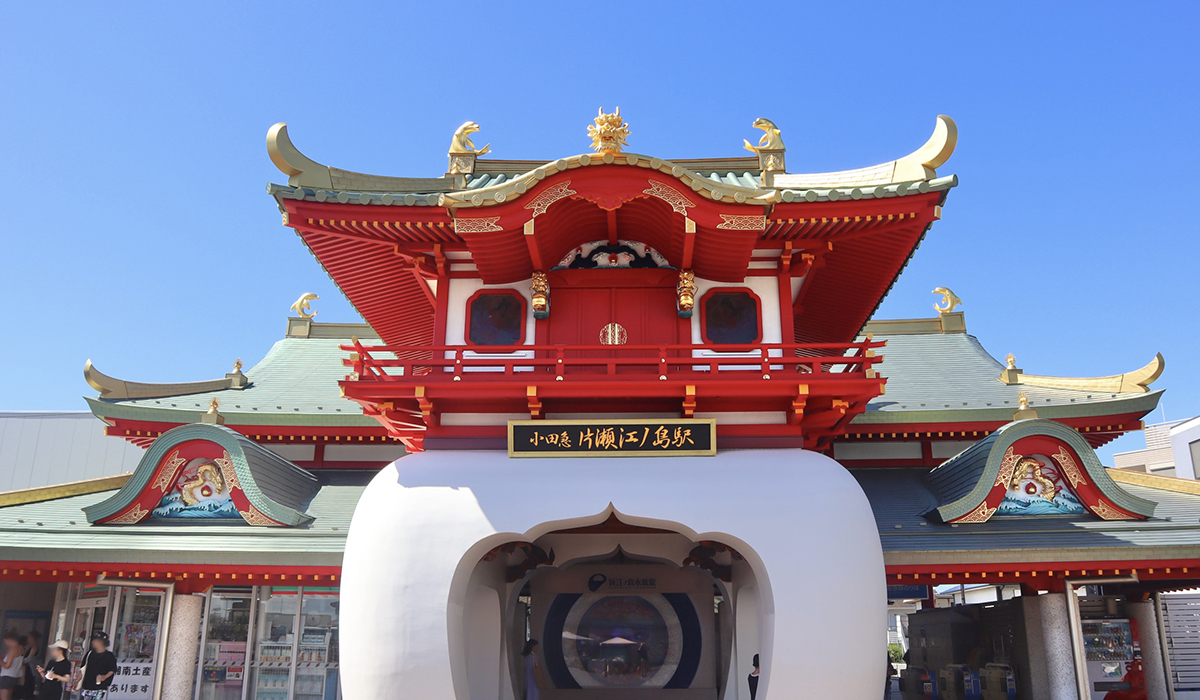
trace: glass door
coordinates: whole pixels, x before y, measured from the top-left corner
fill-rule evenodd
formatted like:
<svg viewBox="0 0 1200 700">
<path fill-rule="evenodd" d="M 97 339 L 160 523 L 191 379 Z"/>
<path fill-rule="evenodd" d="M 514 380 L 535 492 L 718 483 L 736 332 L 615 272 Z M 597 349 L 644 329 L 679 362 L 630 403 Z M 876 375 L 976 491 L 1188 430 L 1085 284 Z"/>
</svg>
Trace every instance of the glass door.
<svg viewBox="0 0 1200 700">
<path fill-rule="evenodd" d="M 141 589 L 130 586 L 117 587 L 117 613 L 112 634 L 112 650 L 117 659 L 118 668 L 107 696 L 109 700 L 148 700 L 154 696 L 155 672 L 158 661 L 157 653 L 164 603 L 164 591 L 160 589 Z"/>
<path fill-rule="evenodd" d="M 257 634 L 257 646 L 252 664 L 250 681 L 254 700 L 288 700 L 290 694 L 293 653 L 297 642 L 296 628 L 299 605 L 299 592 L 294 589 L 273 589 L 262 586 L 258 605 Z"/>
<path fill-rule="evenodd" d="M 243 694 L 253 601 L 251 591 L 220 591 L 214 590 L 210 597 L 206 621 L 205 640 L 198 696 L 199 700 L 242 700 Z"/>
<path fill-rule="evenodd" d="M 302 626 L 302 635 L 299 642 L 293 700 L 336 700 L 338 691 L 339 645 L 339 589 L 323 589 L 304 587 L 301 612 Z"/>
</svg>

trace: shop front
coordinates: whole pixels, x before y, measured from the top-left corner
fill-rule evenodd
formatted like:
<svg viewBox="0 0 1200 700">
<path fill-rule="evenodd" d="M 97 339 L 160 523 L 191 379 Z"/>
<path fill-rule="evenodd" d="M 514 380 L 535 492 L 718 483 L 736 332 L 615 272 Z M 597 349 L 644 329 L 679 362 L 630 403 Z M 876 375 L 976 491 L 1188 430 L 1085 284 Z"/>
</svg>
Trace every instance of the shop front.
<svg viewBox="0 0 1200 700">
<path fill-rule="evenodd" d="M 339 592 L 336 587 L 302 586 L 213 586 L 202 593 L 182 594 L 194 599 L 201 614 L 197 649 L 192 649 L 194 682 L 188 684 L 192 700 L 336 700 L 339 696 Z M 170 614 L 171 586 L 148 587 L 148 582 L 115 583 L 107 585 L 78 583 L 32 584 L 55 590 L 56 598 L 50 627 L 51 639 L 66 639 L 71 645 L 67 658 L 78 668 L 94 633 L 105 632 L 109 637 L 118 668 L 108 695 L 109 700 L 150 700 L 161 697 L 165 654 L 188 654 L 189 649 L 168 649 L 166 620 Z M 185 648 L 188 639 L 179 640 Z"/>
</svg>

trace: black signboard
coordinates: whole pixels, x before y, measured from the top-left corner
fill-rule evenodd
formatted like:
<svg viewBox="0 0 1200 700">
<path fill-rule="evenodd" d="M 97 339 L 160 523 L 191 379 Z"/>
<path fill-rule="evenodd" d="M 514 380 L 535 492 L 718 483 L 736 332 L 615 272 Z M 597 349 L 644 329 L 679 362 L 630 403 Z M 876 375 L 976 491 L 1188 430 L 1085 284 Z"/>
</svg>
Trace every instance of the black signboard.
<svg viewBox="0 0 1200 700">
<path fill-rule="evenodd" d="M 524 420 L 508 422 L 508 444 L 510 457 L 566 457 L 667 456 L 713 456 L 716 452 L 715 419 L 670 419 L 658 420 L 636 419 L 590 420 Z"/>
</svg>

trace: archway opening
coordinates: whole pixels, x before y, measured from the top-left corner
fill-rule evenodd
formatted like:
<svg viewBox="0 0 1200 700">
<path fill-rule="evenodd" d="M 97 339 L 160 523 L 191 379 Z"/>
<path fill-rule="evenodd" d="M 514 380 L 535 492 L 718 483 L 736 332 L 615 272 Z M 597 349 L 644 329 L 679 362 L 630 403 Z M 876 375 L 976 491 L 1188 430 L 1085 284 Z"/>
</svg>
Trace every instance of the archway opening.
<svg viewBox="0 0 1200 700">
<path fill-rule="evenodd" d="M 650 700 L 669 696 L 683 700 L 741 700 L 749 697 L 750 660 L 762 651 L 758 599 L 759 581 L 743 553 L 726 542 L 659 523 L 654 527 L 629 523 L 611 509 L 587 526 L 534 528 L 526 539 L 510 538 L 493 544 L 471 567 L 463 614 L 469 698 L 513 700 Z M 537 649 L 527 654 L 530 640 L 538 641 Z"/>
</svg>

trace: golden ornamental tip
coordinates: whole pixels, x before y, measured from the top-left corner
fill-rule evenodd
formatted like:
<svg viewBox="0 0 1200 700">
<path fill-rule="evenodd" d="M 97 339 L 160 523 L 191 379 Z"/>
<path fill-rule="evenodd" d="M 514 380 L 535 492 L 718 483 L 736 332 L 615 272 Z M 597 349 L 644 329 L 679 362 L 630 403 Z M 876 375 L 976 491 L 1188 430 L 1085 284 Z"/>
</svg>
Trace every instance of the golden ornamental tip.
<svg viewBox="0 0 1200 700">
<path fill-rule="evenodd" d="M 476 156 L 482 156 L 490 152 L 490 143 L 480 149 L 476 149 L 469 136 L 480 131 L 480 126 L 473 121 L 467 121 L 458 128 L 454 133 L 449 151 L 449 154 L 472 154 Z"/>
<path fill-rule="evenodd" d="M 240 372 L 243 366 L 242 360 L 238 357 L 233 364 L 233 369 L 235 373 Z"/>
<path fill-rule="evenodd" d="M 1015 357 L 1012 353 L 1008 353 L 1006 357 L 1006 361 L 1007 369 L 1016 369 L 1015 361 Z"/>
<path fill-rule="evenodd" d="M 618 106 L 613 114 L 605 114 L 602 107 L 598 110 L 598 115 L 594 120 L 594 125 L 588 125 L 588 133 L 594 150 L 599 153 L 612 154 L 620 153 L 626 144 L 626 140 L 630 133 L 628 127 L 620 115 L 620 110 Z"/>
<path fill-rule="evenodd" d="M 760 117 L 753 122 L 752 127 L 763 131 L 764 133 L 759 140 L 757 146 L 753 145 L 747 140 L 744 139 L 744 148 L 749 151 L 757 154 L 764 150 L 770 151 L 781 150 L 785 149 L 780 130 L 771 120 Z"/>
<path fill-rule="evenodd" d="M 321 298 L 313 293 L 304 293 L 290 308 L 296 315 L 302 319 L 312 319 L 318 312 L 310 310 L 310 302 Z"/>
<path fill-rule="evenodd" d="M 955 295 L 948 287 L 937 287 L 931 293 L 942 295 L 941 304 L 935 303 L 934 308 L 942 315 L 953 312 L 956 307 L 962 303 L 961 299 Z"/>
<path fill-rule="evenodd" d="M 213 397 L 210 402 L 208 413 L 210 414 L 214 414 L 218 413 L 219 401 L 216 397 Z"/>
<path fill-rule="evenodd" d="M 1026 394 L 1023 392 L 1018 396 L 1019 405 L 1019 409 L 1023 411 L 1029 409 L 1029 400 Z"/>
</svg>

